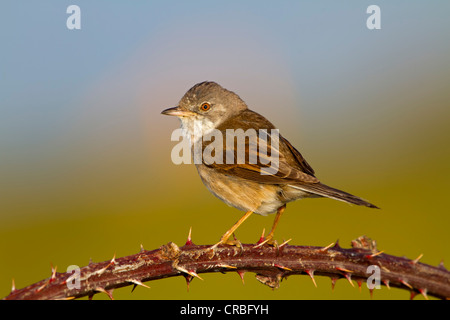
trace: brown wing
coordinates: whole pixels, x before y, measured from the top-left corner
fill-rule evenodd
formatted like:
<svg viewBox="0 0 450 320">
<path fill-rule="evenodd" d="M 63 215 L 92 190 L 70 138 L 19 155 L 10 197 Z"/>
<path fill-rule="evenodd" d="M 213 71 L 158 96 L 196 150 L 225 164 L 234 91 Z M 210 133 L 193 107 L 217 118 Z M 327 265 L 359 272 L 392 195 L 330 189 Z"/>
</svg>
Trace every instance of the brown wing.
<svg viewBox="0 0 450 320">
<path fill-rule="evenodd" d="M 320 181 L 314 177 L 314 171 L 295 148 L 285 139 L 271 130 L 276 128 L 262 116 L 250 110 L 245 110 L 241 114 L 226 122 L 217 128 L 220 131 L 223 138 L 222 144 L 214 139 L 210 142 L 207 141 L 203 143 L 203 152 L 211 143 L 215 143 L 216 148 L 215 152 L 219 152 L 222 154 L 221 161 L 202 161 L 205 165 L 227 175 L 239 177 L 261 183 L 273 184 L 310 183 L 316 183 Z M 235 134 L 239 128 L 241 136 L 233 137 L 227 134 L 227 129 L 232 129 Z M 267 131 L 267 136 L 261 134 L 260 129 Z M 223 150 L 217 150 L 220 144 Z M 278 138 L 278 143 L 274 140 Z"/>
<path fill-rule="evenodd" d="M 297 162 L 298 165 L 300 170 L 312 176 L 316 175 L 313 169 L 307 162 L 298 150 L 290 144 L 290 142 L 280 135 L 280 140 L 282 140 L 284 144 L 288 147 L 291 153 L 294 157 Z"/>
</svg>

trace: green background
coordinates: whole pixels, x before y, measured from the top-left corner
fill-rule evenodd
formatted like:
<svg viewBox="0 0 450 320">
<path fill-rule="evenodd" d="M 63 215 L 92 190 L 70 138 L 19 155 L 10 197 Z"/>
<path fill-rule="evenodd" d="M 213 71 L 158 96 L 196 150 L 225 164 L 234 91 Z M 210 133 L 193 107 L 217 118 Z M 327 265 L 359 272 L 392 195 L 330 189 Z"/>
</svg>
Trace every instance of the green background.
<svg viewBox="0 0 450 320">
<path fill-rule="evenodd" d="M 292 238 L 291 244 L 325 246 L 339 239 L 341 247 L 350 247 L 350 241 L 364 234 L 376 240 L 380 251 L 413 259 L 423 253 L 422 262 L 434 265 L 450 261 L 448 198 L 449 187 L 450 79 L 450 5 L 448 1 L 250 1 L 213 2 L 209 1 L 2 1 L 0 13 L 0 73 L 0 298 L 8 295 L 13 277 L 18 289 L 51 275 L 51 262 L 61 273 L 70 265 L 85 266 L 91 257 L 96 262 L 137 253 L 141 244 L 150 251 L 170 241 L 183 245 L 191 226 L 195 244 L 213 244 L 243 214 L 212 196 L 199 180 L 194 165 L 174 165 L 170 159 L 172 131 L 180 125 L 175 119 L 160 115 L 161 110 L 176 105 L 184 93 L 198 81 L 212 80 L 239 94 L 251 108 L 269 118 L 286 138 L 303 153 L 321 181 L 369 200 L 382 210 L 362 208 L 327 199 L 308 199 L 289 204 L 275 235 L 279 241 Z M 307 276 L 292 276 L 275 291 L 261 284 L 249 272 L 243 285 L 236 273 L 224 274 L 203 274 L 204 282 L 194 278 L 188 293 L 183 276 L 150 282 L 151 289 L 128 287 L 113 292 L 116 299 L 369 299 L 368 289 L 354 289 L 345 280 L 339 280 L 333 293 L 329 279 L 317 277 L 317 290 Z M 273 217 L 251 216 L 236 234 L 243 243 L 257 242 L 263 228 L 270 228 Z M 81 30 L 66 29 L 66 8 L 73 3 L 81 7 Z M 381 30 L 366 29 L 367 9 L 372 3 L 381 6 Z M 374 292 L 374 299 L 409 299 L 408 291 L 383 288 Z M 106 295 L 97 295 L 94 299 L 107 299 Z"/>
</svg>

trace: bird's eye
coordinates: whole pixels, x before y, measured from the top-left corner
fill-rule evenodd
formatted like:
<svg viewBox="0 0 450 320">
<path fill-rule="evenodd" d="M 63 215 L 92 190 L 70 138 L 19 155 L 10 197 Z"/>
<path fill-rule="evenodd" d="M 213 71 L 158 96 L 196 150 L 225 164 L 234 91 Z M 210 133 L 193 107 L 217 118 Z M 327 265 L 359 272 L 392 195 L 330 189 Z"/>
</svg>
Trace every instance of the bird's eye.
<svg viewBox="0 0 450 320">
<path fill-rule="evenodd" d="M 211 107 L 209 103 L 203 103 L 200 107 L 201 110 L 204 111 L 208 111 Z"/>
</svg>

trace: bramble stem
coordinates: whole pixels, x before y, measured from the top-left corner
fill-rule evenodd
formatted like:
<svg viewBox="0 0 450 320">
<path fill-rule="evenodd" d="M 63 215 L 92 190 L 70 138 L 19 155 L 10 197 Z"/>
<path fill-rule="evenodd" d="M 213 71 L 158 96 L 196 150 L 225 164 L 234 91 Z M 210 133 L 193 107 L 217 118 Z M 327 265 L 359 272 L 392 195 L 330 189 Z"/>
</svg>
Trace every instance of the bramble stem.
<svg viewBox="0 0 450 320">
<path fill-rule="evenodd" d="M 435 267 L 401 257 L 397 257 L 376 251 L 376 248 L 368 246 L 365 242 L 354 242 L 353 247 L 348 249 L 341 248 L 338 244 L 330 247 L 294 246 L 285 244 L 278 246 L 243 244 L 239 247 L 222 245 L 212 250 L 210 245 L 195 245 L 190 240 L 185 246 L 179 247 L 171 242 L 155 250 L 150 251 L 144 250 L 136 254 L 99 263 L 92 263 L 79 269 L 79 274 L 53 272 L 52 276 L 22 289 L 14 289 L 4 300 L 27 299 L 67 299 L 93 295 L 100 292 L 107 293 L 112 299 L 112 290 L 129 285 L 141 285 L 145 282 L 158 279 L 183 275 L 189 283 L 195 277 L 202 273 L 223 272 L 254 272 L 259 281 L 273 288 L 279 287 L 280 281 L 288 276 L 301 274 L 310 276 L 314 281 L 314 276 L 328 276 L 334 281 L 339 278 L 346 278 L 350 281 L 355 280 L 359 283 L 368 279 L 374 273 L 367 271 L 369 266 L 378 266 L 382 285 L 410 290 L 414 294 L 419 293 L 443 299 L 450 298 L 450 273 L 442 265 Z M 78 280 L 78 288 L 70 288 L 76 286 Z"/>
</svg>

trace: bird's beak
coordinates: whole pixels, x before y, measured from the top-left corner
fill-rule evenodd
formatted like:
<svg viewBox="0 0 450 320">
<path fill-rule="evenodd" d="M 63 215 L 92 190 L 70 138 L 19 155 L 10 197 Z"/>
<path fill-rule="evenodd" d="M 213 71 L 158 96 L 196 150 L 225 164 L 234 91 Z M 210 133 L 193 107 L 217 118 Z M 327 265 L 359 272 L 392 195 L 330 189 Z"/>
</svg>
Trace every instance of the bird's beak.
<svg viewBox="0 0 450 320">
<path fill-rule="evenodd" d="M 178 107 L 174 107 L 166 109 L 161 112 L 161 114 L 165 115 L 181 117 L 189 117 L 195 115 L 195 113 L 185 109 L 180 108 L 182 107 L 176 106 Z"/>
</svg>

